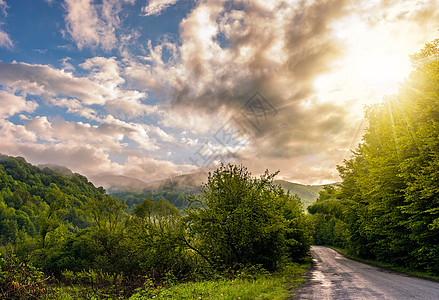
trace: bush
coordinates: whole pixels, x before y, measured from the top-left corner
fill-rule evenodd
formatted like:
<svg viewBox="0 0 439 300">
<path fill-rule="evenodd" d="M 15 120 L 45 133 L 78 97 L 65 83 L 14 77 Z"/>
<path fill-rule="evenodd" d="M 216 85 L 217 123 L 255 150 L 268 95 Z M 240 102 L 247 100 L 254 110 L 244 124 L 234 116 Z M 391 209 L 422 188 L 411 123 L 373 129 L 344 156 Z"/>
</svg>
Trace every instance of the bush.
<svg viewBox="0 0 439 300">
<path fill-rule="evenodd" d="M 269 270 L 273 270 L 284 257 L 289 256 L 295 260 L 300 259 L 307 253 L 311 242 L 311 224 L 306 219 L 301 207 L 300 198 L 284 192 L 282 188 L 273 184 L 272 179 L 277 173 L 271 174 L 267 172 L 258 179 L 252 177 L 244 166 L 228 165 L 223 165 L 213 173 L 209 173 L 208 181 L 202 189 L 199 195 L 190 197 L 190 205 L 186 210 L 187 215 L 185 219 L 189 235 L 187 245 L 203 257 L 215 268 L 241 268 L 248 265 L 260 265 Z"/>
<path fill-rule="evenodd" d="M 14 254 L 7 255 L 3 254 L 0 254 L 0 286 L 2 299 L 37 299 L 47 291 L 43 283 L 49 278 L 45 278 L 43 272 L 42 272 L 27 261 L 22 261 Z"/>
</svg>

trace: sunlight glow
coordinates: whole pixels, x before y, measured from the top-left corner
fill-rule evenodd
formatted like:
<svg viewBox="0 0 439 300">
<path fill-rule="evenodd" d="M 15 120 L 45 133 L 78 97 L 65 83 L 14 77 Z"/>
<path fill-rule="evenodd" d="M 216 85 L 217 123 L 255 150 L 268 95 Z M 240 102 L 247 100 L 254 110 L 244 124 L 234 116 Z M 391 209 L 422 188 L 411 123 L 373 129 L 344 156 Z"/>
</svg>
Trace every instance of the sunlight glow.
<svg viewBox="0 0 439 300">
<path fill-rule="evenodd" d="M 395 54 L 387 52 L 374 51 L 370 53 L 361 53 L 354 55 L 356 63 L 354 72 L 352 75 L 355 77 L 361 82 L 367 85 L 371 88 L 376 88 L 379 92 L 388 93 L 395 93 L 398 86 L 398 83 L 402 81 L 407 72 L 407 59 L 401 58 L 396 52 Z M 365 57 L 362 55 L 368 55 Z"/>
</svg>

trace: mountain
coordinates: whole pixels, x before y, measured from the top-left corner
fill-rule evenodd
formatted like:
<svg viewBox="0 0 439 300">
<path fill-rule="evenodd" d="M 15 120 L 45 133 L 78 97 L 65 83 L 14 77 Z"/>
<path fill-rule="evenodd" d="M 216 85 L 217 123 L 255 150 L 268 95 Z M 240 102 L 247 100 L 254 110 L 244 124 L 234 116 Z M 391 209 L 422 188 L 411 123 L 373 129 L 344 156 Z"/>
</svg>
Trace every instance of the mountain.
<svg viewBox="0 0 439 300">
<path fill-rule="evenodd" d="M 203 183 L 207 181 L 207 177 L 208 177 L 207 173 L 201 172 L 186 174 L 168 178 L 167 179 L 149 182 L 147 188 L 149 189 L 160 188 L 167 187 L 165 188 L 174 187 L 178 187 L 184 189 L 190 189 L 197 188 L 201 187 Z"/>
<path fill-rule="evenodd" d="M 315 201 L 318 197 L 320 191 L 327 185 L 304 185 L 283 180 L 275 180 L 274 183 L 282 186 L 285 190 L 289 190 L 292 194 L 296 194 L 302 199 L 303 203 L 303 208 L 305 209 Z M 333 183 L 332 185 L 337 185 L 337 183 Z"/>
<path fill-rule="evenodd" d="M 202 186 L 203 182 L 207 182 L 207 174 L 202 172 L 187 174 L 173 177 L 166 179 L 149 182 L 136 185 L 137 180 L 131 178 L 133 184 L 129 184 L 130 182 L 129 178 L 125 176 L 125 180 L 114 181 L 114 185 L 104 185 L 110 195 L 114 197 L 124 199 L 130 208 L 141 203 L 145 199 L 152 199 L 157 200 L 162 199 L 170 202 L 180 209 L 184 208 L 186 204 L 185 198 L 191 194 L 197 192 Z M 274 183 L 279 185 L 293 194 L 297 194 L 303 201 L 303 208 L 305 209 L 317 199 L 319 192 L 323 189 L 325 185 L 305 185 L 282 180 L 275 180 Z"/>
<path fill-rule="evenodd" d="M 67 176 L 71 176 L 75 174 L 68 168 L 67 167 L 55 164 L 39 164 L 37 167 L 43 170 L 46 168 L 50 169 L 56 173 L 63 174 L 61 175 Z"/>
<path fill-rule="evenodd" d="M 61 229 L 67 232 L 75 232 L 81 229 L 89 227 L 93 221 L 84 209 L 87 203 L 94 200 L 99 201 L 108 197 L 103 188 L 97 188 L 85 177 L 79 174 L 73 173 L 65 167 L 53 165 L 34 166 L 21 157 L 12 157 L 0 154 L 0 245 L 13 242 L 24 234 L 32 238 L 40 238 L 44 247 L 46 240 L 50 241 Z"/>
<path fill-rule="evenodd" d="M 150 186 L 144 181 L 129 177 L 120 175 L 104 174 L 106 175 L 91 176 L 90 179 L 96 186 L 103 186 L 106 190 L 119 191 L 124 191 L 141 192 Z"/>
</svg>

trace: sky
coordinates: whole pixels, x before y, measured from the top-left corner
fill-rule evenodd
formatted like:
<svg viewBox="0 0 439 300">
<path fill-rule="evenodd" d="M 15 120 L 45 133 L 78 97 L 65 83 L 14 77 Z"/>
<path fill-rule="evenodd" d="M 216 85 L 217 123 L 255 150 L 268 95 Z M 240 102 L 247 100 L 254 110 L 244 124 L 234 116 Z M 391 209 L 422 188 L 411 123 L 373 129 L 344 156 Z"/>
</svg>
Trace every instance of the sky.
<svg viewBox="0 0 439 300">
<path fill-rule="evenodd" d="M 21 157 L 34 164 L 60 164 L 91 178 L 103 175 L 123 175 L 148 182 L 183 174 L 214 169 L 221 162 L 243 163 L 253 174 L 281 170 L 277 178 L 307 184 L 322 184 L 341 180 L 335 167 L 349 157 L 360 141 L 365 126 L 364 107 L 378 102 L 396 91 L 410 71 L 410 55 L 420 50 L 425 44 L 439 37 L 439 2 L 435 0 L 324 0 L 305 1 L 233 0 L 0 0 L 0 153 Z"/>
</svg>

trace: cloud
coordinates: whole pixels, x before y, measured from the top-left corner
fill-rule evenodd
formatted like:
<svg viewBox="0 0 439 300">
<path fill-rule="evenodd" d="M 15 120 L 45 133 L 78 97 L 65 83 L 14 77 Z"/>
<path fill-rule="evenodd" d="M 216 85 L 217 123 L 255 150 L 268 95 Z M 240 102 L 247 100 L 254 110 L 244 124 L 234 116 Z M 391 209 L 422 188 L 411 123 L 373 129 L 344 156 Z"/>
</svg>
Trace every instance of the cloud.
<svg viewBox="0 0 439 300">
<path fill-rule="evenodd" d="M 5 0 L 0 0 L 0 9 L 1 13 L 5 16 L 7 16 L 7 11 L 5 10 L 9 7 L 8 6 Z"/>
<path fill-rule="evenodd" d="M 419 41 L 427 37 L 416 22 L 421 16 L 427 18 L 424 23 L 433 24 L 437 18 L 426 8 L 439 6 L 429 0 L 421 1 L 416 5 L 396 1 L 360 2 L 354 8 L 349 1 L 341 0 L 315 1 L 249 1 L 207 0 L 199 2 L 180 24 L 180 39 L 178 43 L 149 44 L 146 63 L 132 62 L 125 70 L 127 81 L 138 89 L 151 91 L 167 100 L 173 109 L 160 120 L 162 125 L 197 131 L 197 125 L 213 135 L 233 116 L 236 128 L 244 127 L 251 144 L 237 154 L 240 160 L 250 162 L 256 167 L 260 164 L 281 166 L 292 174 L 303 174 L 316 181 L 318 172 L 337 181 L 336 172 L 327 172 L 314 166 L 323 165 L 325 170 L 335 170 L 335 165 L 349 154 L 348 147 L 352 145 L 352 137 L 360 124 L 361 106 L 380 97 L 375 86 L 363 81 L 352 84 L 362 76 L 350 76 L 348 72 L 334 76 L 339 82 L 331 81 L 333 90 L 338 88 L 343 92 L 336 92 L 316 86 L 317 80 L 323 76 L 341 69 L 348 70 L 344 62 L 354 65 L 352 61 L 342 59 L 363 45 L 360 41 L 363 33 L 369 37 L 374 54 L 381 40 L 396 39 L 394 30 L 404 25 L 408 29 L 413 23 L 413 33 L 407 35 L 416 47 L 422 47 Z M 246 105 L 253 94 L 259 91 L 273 109 L 274 114 L 255 109 L 257 103 Z M 295 170 L 286 166 L 296 164 L 301 167 Z M 355 32 L 349 31 L 350 27 L 365 30 Z M 171 54 L 164 58 L 163 49 Z M 400 44 L 406 52 L 408 46 Z M 220 114 L 227 118 L 214 118 Z"/>
<path fill-rule="evenodd" d="M 67 12 L 65 18 L 68 32 L 80 50 L 86 47 L 95 48 L 99 47 L 108 51 L 116 47 L 118 40 L 116 32 L 120 27 L 120 22 L 119 14 L 124 3 L 134 4 L 134 0 L 103 0 L 101 5 L 93 4 L 93 0 L 65 0 L 65 8 Z"/>
<path fill-rule="evenodd" d="M 12 41 L 8 34 L 2 30 L 0 28 L 0 47 L 11 49 L 14 46 Z"/>
<path fill-rule="evenodd" d="M 28 141 L 37 142 L 37 137 L 34 133 L 30 132 L 22 125 L 17 125 L 7 120 L 0 119 L 0 153 L 7 153 L 11 155 L 18 155 L 16 149 L 18 144 Z"/>
<path fill-rule="evenodd" d="M 147 181 L 167 178 L 172 175 L 179 175 L 196 170 L 194 166 L 176 164 L 133 149 L 128 150 L 125 144 L 127 138 L 136 142 L 142 150 L 146 149 L 153 150 L 158 149 L 159 142 L 173 142 L 174 138 L 159 128 L 149 125 L 132 123 L 128 123 L 109 117 L 103 121 L 101 125 L 96 126 L 79 122 L 70 122 L 59 120 L 52 122 L 44 116 L 37 116 L 26 121 L 24 125 L 16 125 L 6 120 L 0 119 L 0 153 L 23 156 L 29 161 L 35 164 L 52 163 L 63 165 L 69 167 L 74 171 L 89 176 L 108 174 L 116 174 L 128 176 Z M 129 156 L 124 164 L 113 162 L 109 157 L 114 154 Z"/>
<path fill-rule="evenodd" d="M 320 130 L 321 134 L 331 134 L 343 125 L 342 114 L 345 112 L 334 103 L 331 109 L 331 118 L 339 121 L 330 123 L 324 105 L 317 104 L 310 107 L 304 107 L 303 103 L 313 94 L 313 81 L 316 76 L 328 70 L 333 60 L 340 56 L 340 45 L 330 29 L 331 23 L 344 14 L 344 0 L 321 1 L 309 4 L 283 1 L 273 2 L 271 6 L 257 1 L 240 1 L 240 5 L 234 5 L 229 1 L 203 1 L 180 24 L 181 46 L 174 47 L 164 44 L 150 48 L 149 64 L 143 66 L 136 64 L 126 70 L 128 77 L 139 85 L 144 84 L 144 88 L 166 95 L 166 99 L 171 99 L 177 111 L 194 111 L 191 115 L 207 113 L 205 119 L 221 110 L 233 112 L 237 118 L 252 112 L 244 105 L 256 91 L 260 91 L 278 113 L 265 127 L 254 130 L 253 134 L 270 141 L 263 144 L 278 155 L 287 156 L 297 154 L 296 147 L 289 146 L 293 143 L 315 143 L 319 134 L 303 134 Z M 171 58 L 164 62 L 161 53 L 164 46 L 172 50 Z M 218 130 L 227 120 L 223 120 L 216 125 Z M 174 117 L 173 120 L 165 121 L 167 125 L 180 118 Z M 216 130 L 213 123 L 210 130 Z"/>
<path fill-rule="evenodd" d="M 135 90 L 127 90 L 120 87 L 126 82 L 119 74 L 119 68 L 117 63 L 114 58 L 95 57 L 87 60 L 80 66 L 90 73 L 85 77 L 75 77 L 72 73 L 56 69 L 50 66 L 44 65 L 35 65 L 23 63 L 13 63 L 9 64 L 0 62 L 0 84 L 7 86 L 16 90 L 20 90 L 28 94 L 43 96 L 45 100 L 59 106 L 67 106 L 67 99 L 71 99 L 75 106 L 69 109 L 79 109 L 78 100 L 82 106 L 97 105 L 104 106 L 108 104 L 108 110 L 128 117 L 132 117 L 155 113 L 156 107 L 142 103 L 142 99 L 146 99 L 146 94 Z M 83 111 L 89 115 L 93 113 L 88 108 L 88 112 Z M 59 99 L 60 104 L 56 104 Z"/>
<path fill-rule="evenodd" d="M 61 60 L 61 61 L 63 69 L 63 70 L 74 71 L 75 69 L 75 67 L 68 61 L 72 59 L 70 57 L 66 57 Z"/>
<path fill-rule="evenodd" d="M 159 89 L 177 104 L 182 104 L 214 112 L 224 106 L 231 108 L 240 109 L 248 98 L 255 92 L 259 90 L 271 98 L 275 105 L 281 105 L 285 102 L 303 99 L 312 92 L 311 78 L 329 68 L 329 62 L 339 54 L 337 41 L 331 38 L 331 32 L 325 27 L 343 10 L 342 1 L 329 1 L 324 4 L 316 4 L 297 8 L 286 3 L 275 7 L 272 11 L 267 11 L 252 2 L 245 2 L 245 10 L 233 9 L 228 11 L 224 7 L 226 1 L 205 1 L 196 8 L 182 23 L 180 28 L 182 44 L 177 49 L 178 55 L 165 63 L 161 58 L 162 45 L 150 48 L 150 58 L 152 67 L 145 65 L 142 73 L 140 65 L 127 70 L 127 75 L 136 82 L 143 82 L 145 87 L 155 91 Z M 278 89 L 279 86 L 288 86 L 288 89 Z"/>
<path fill-rule="evenodd" d="M 45 163 L 54 163 L 66 166 L 85 175 L 96 175 L 110 173 L 130 176 L 148 181 L 166 177 L 173 174 L 180 174 L 184 171 L 194 170 L 193 166 L 181 166 L 170 162 L 162 161 L 159 157 L 162 153 L 157 151 L 163 149 L 165 143 L 172 143 L 176 140 L 172 135 L 155 126 L 137 123 L 125 122 L 108 115 L 98 126 L 80 122 L 69 122 L 56 117 L 51 120 L 45 116 L 23 117 L 24 125 L 16 125 L 7 120 L 0 119 L 0 153 L 24 156 L 31 162 L 36 164 Z M 116 163 L 109 159 L 111 155 L 131 156 L 125 164 Z M 150 153 L 157 152 L 158 157 L 145 153 L 144 150 Z M 131 147 L 127 148 L 127 143 L 131 143 Z M 133 148 L 132 143 L 138 146 Z M 150 172 L 153 168 L 155 173 Z M 162 174 L 158 174 L 161 169 Z"/>
<path fill-rule="evenodd" d="M 107 152 L 119 152 L 123 151 L 127 140 L 130 140 L 136 144 L 138 148 L 149 151 L 154 151 L 159 150 L 164 147 L 164 143 L 169 143 L 174 141 L 174 137 L 163 130 L 155 126 L 138 123 L 126 122 L 115 118 L 110 115 L 102 119 L 99 125 L 92 125 L 87 123 L 77 122 L 70 122 L 58 119 L 51 122 L 44 116 L 38 116 L 29 119 L 25 122 L 24 127 L 27 131 L 35 135 L 43 142 L 56 144 L 59 143 L 77 145 L 87 145 L 91 147 L 97 147 Z"/>
<path fill-rule="evenodd" d="M 24 63 L 11 63 L 11 64 L 0 62 L 0 84 L 4 85 L 8 85 L 15 88 L 24 90 L 30 94 L 43 95 L 49 98 L 59 95 L 81 99 L 86 104 L 104 104 L 111 95 L 108 90 L 86 78 L 76 78 L 70 73 L 65 72 L 46 65 L 35 65 Z"/>
<path fill-rule="evenodd" d="M 39 105 L 34 101 L 26 101 L 25 97 L 15 95 L 15 94 L 6 91 L 0 90 L 0 117 L 7 117 L 12 116 L 20 112 L 27 112 L 32 113 Z"/>
<path fill-rule="evenodd" d="M 173 5 L 179 1 L 177 0 L 149 0 L 148 5 L 142 8 L 142 12 L 143 12 L 145 16 L 155 15 L 159 15 L 170 6 Z"/>
<path fill-rule="evenodd" d="M 182 165 L 176 164 L 172 162 L 164 160 L 159 160 L 143 155 L 139 156 L 133 155 L 128 157 L 126 164 L 125 163 L 123 174 L 126 176 L 136 178 L 141 180 L 145 180 L 145 178 L 149 178 L 151 180 L 159 180 L 166 179 L 172 176 L 176 176 L 193 172 L 197 171 L 197 168 L 195 166 L 187 165 Z"/>
<path fill-rule="evenodd" d="M 66 166 L 76 172 L 79 171 L 83 174 L 95 174 L 97 169 L 101 172 L 117 171 L 122 167 L 118 164 L 110 161 L 108 153 L 99 148 L 86 145 L 74 145 L 67 143 L 63 143 L 51 145 L 31 143 L 17 144 L 17 151 L 19 155 L 23 155 L 27 160 L 36 164 L 40 164 L 51 163 Z"/>
</svg>

